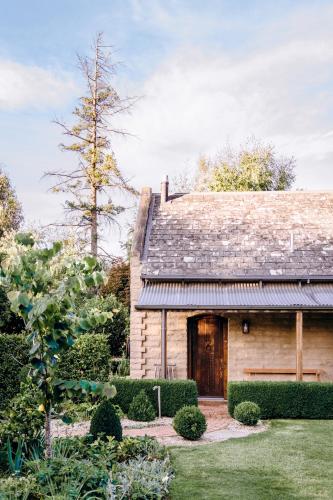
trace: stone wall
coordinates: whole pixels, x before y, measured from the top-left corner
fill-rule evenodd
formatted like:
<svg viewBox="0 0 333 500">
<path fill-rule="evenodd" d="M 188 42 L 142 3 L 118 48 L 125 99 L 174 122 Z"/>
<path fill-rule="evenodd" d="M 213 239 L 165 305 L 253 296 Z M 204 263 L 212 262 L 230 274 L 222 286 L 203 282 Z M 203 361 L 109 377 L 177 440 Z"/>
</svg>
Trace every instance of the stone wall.
<svg viewBox="0 0 333 500">
<path fill-rule="evenodd" d="M 251 379 L 249 375 L 244 374 L 244 368 L 286 368 L 295 367 L 295 313 L 289 313 L 282 314 L 278 313 L 226 314 L 220 314 L 228 319 L 229 338 L 228 343 L 228 380 L 244 380 Z M 132 311 L 131 342 L 131 377 L 155 378 L 155 365 L 160 363 L 161 349 L 161 317 L 159 311 Z M 321 380 L 333 380 L 333 314 L 304 313 L 304 331 L 303 362 L 304 368 L 321 369 Z M 212 311 L 169 311 L 167 319 L 167 344 L 168 363 L 176 363 L 176 378 L 187 378 L 187 317 L 202 313 L 217 313 Z M 295 380 L 295 376 L 282 376 L 277 375 L 263 376 L 256 375 L 252 380 Z M 244 335 L 241 330 L 241 323 L 245 318 L 250 320 L 250 334 Z M 314 380 L 313 376 L 306 376 L 304 380 Z"/>
</svg>

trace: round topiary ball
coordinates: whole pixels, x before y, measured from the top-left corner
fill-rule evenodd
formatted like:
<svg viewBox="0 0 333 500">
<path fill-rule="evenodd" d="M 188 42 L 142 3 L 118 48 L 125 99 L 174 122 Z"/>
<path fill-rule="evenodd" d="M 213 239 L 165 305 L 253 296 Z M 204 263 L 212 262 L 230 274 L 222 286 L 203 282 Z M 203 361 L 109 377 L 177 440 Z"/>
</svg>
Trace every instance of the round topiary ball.
<svg viewBox="0 0 333 500">
<path fill-rule="evenodd" d="M 173 422 L 173 426 L 175 430 L 178 434 L 186 439 L 191 440 L 198 440 L 206 430 L 207 426 L 205 417 L 198 407 L 194 406 L 184 406 L 177 412 L 174 418 Z"/>
<path fill-rule="evenodd" d="M 154 420 L 156 416 L 156 412 L 152 404 L 145 391 L 141 390 L 133 399 L 129 407 L 128 414 L 128 418 L 132 420 L 139 421 L 144 421 L 146 422 Z"/>
<path fill-rule="evenodd" d="M 260 408 L 255 402 L 245 401 L 240 403 L 235 407 L 234 412 L 234 418 L 240 422 L 246 425 L 256 425 L 260 417 Z"/>
<path fill-rule="evenodd" d="M 112 436 L 118 441 L 122 441 L 122 428 L 120 420 L 113 405 L 110 400 L 102 401 L 96 410 L 92 418 L 90 428 L 90 434 L 96 439 L 99 434 L 103 434 L 105 438 L 108 436 Z"/>
</svg>

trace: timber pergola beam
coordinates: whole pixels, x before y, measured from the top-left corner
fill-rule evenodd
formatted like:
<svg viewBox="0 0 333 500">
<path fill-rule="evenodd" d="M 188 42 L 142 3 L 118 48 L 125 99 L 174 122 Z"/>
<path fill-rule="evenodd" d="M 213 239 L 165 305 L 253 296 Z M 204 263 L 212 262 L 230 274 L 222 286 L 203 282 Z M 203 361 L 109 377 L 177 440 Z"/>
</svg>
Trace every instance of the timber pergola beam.
<svg viewBox="0 0 333 500">
<path fill-rule="evenodd" d="M 163 379 L 167 379 L 167 310 L 162 308 L 161 313 L 161 375 Z"/>
<path fill-rule="evenodd" d="M 297 311 L 296 314 L 296 381 L 303 381 L 303 311 Z"/>
</svg>

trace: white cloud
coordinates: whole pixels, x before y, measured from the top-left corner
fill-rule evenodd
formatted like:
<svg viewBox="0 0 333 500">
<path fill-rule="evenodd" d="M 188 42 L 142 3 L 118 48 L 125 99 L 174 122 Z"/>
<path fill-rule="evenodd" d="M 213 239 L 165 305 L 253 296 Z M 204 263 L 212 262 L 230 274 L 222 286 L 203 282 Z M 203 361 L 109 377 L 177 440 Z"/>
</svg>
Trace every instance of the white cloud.
<svg viewBox="0 0 333 500">
<path fill-rule="evenodd" d="M 330 88 L 333 77 L 333 38 L 329 33 L 322 37 L 313 32 L 312 37 L 299 35 L 274 46 L 269 46 L 233 59 L 226 51 L 214 52 L 210 50 L 180 49 L 157 69 L 147 80 L 138 93 L 145 96 L 134 111 L 131 118 L 126 117 L 126 127 L 140 139 L 130 139 L 125 143 L 117 140 L 116 147 L 121 165 L 125 166 L 127 171 L 137 175 L 137 185 L 148 184 L 157 187 L 163 173 L 174 174 L 188 163 L 193 164 L 201 153 L 213 153 L 227 141 L 237 144 L 253 134 L 262 139 L 273 142 L 282 153 L 295 155 L 298 162 L 298 185 L 311 187 L 311 182 L 320 176 L 320 170 L 314 172 L 313 179 L 308 174 L 310 163 L 321 162 L 322 174 L 321 184 L 323 188 L 333 186 L 333 173 L 327 180 L 327 166 L 322 162 L 332 156 L 333 144 L 331 135 L 333 127 L 332 113 L 333 101 Z"/>
<path fill-rule="evenodd" d="M 32 65 L 26 65 L 8 60 L 0 60 L 0 109 L 5 110 L 12 110 L 32 107 L 39 109 L 59 106 L 72 97 L 77 89 L 73 79 L 68 75 L 60 71 L 55 71 Z"/>
</svg>

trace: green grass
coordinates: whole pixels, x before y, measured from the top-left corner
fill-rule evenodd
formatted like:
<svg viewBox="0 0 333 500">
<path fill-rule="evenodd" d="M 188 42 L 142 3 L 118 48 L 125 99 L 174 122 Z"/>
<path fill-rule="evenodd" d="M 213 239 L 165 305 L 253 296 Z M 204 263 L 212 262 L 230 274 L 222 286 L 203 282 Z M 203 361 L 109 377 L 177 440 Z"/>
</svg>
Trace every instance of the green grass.
<svg viewBox="0 0 333 500">
<path fill-rule="evenodd" d="M 171 500 L 184 499 L 242 499 L 246 500 L 297 499 L 333 499 L 333 420 L 277 420 L 272 422 L 269 431 L 244 438 L 234 439 L 225 442 L 193 447 L 172 448 L 171 454 L 176 475 L 171 491 Z"/>
</svg>

